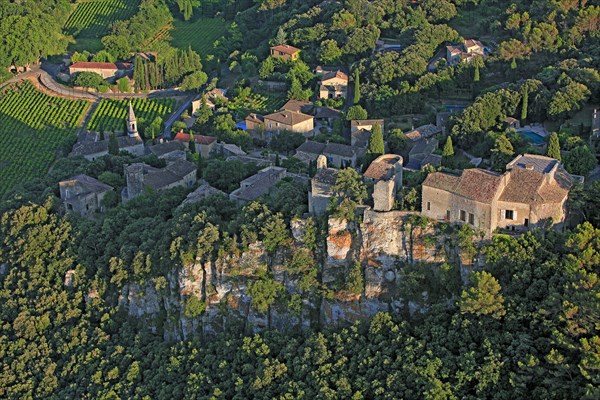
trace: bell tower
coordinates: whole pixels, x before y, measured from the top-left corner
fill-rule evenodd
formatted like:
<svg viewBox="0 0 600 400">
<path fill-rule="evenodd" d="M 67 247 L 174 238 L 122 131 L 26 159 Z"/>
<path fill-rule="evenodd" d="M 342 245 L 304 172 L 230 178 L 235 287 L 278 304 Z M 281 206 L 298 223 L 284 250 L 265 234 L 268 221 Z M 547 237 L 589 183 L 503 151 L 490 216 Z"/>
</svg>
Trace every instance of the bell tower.
<svg viewBox="0 0 600 400">
<path fill-rule="evenodd" d="M 137 126 L 136 116 L 135 116 L 131 101 L 129 103 L 129 107 L 127 121 L 127 131 L 129 136 L 132 137 L 139 137 Z"/>
</svg>

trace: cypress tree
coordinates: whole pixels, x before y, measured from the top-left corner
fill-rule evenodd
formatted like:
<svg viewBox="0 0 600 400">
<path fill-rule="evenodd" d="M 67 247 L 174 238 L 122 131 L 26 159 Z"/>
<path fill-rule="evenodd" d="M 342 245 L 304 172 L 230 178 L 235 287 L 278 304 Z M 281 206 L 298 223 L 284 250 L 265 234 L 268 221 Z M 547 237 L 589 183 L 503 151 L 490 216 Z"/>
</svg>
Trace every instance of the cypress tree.
<svg viewBox="0 0 600 400">
<path fill-rule="evenodd" d="M 454 154 L 453 144 L 452 141 L 451 136 L 448 136 L 442 151 L 442 160 L 444 165 L 450 167 L 452 167 L 452 162 Z"/>
<path fill-rule="evenodd" d="M 354 95 L 353 102 L 354 104 L 358 104 L 360 101 L 360 80 L 359 76 L 360 76 L 358 71 L 355 72 L 354 87 Z"/>
<path fill-rule="evenodd" d="M 549 140 L 547 152 L 547 156 L 561 161 L 560 145 L 558 136 L 556 132 L 554 132 L 550 135 Z"/>
<path fill-rule="evenodd" d="M 474 77 L 474 82 L 479 82 L 480 80 L 480 74 L 479 65 L 477 65 L 475 66 Z"/>
<path fill-rule="evenodd" d="M 201 179 L 202 177 L 202 170 L 203 162 L 202 157 L 200 153 L 198 153 L 198 159 L 197 166 L 196 177 L 197 179 Z"/>
<path fill-rule="evenodd" d="M 196 152 L 195 139 L 194 141 L 193 133 L 190 132 L 188 147 L 189 147 L 189 151 L 193 154 L 197 153 Z"/>
<path fill-rule="evenodd" d="M 382 130 L 381 126 L 377 124 L 373 126 L 369 140 L 366 159 L 367 163 L 370 163 L 379 156 L 384 154 L 385 150 L 384 142 L 383 137 Z"/>
<path fill-rule="evenodd" d="M 522 104 L 521 111 L 521 119 L 523 122 L 527 119 L 528 113 L 528 91 L 527 88 L 523 94 Z"/>
<path fill-rule="evenodd" d="M 109 135 L 108 151 L 110 155 L 118 155 L 119 153 L 119 146 L 117 138 L 115 133 L 113 133 Z"/>
</svg>

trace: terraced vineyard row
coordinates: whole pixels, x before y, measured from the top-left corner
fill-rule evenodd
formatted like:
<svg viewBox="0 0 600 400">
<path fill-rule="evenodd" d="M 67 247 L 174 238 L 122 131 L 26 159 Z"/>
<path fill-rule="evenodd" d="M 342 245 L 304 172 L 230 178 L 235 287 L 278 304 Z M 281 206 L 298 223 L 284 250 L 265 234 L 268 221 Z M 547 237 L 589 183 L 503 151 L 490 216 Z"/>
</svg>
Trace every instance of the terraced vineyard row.
<svg viewBox="0 0 600 400">
<path fill-rule="evenodd" d="M 44 176 L 57 155 L 60 148 L 74 142 L 76 128 L 89 103 L 80 100 L 76 101 L 49 96 L 39 91 L 28 81 L 6 88 L 0 97 L 0 195 L 14 187 L 17 183 Z"/>
<path fill-rule="evenodd" d="M 129 100 L 117 100 L 103 99 L 96 109 L 89 122 L 87 129 L 100 132 L 104 131 L 117 132 L 124 132 L 126 128 L 125 124 L 127 115 Z M 136 98 L 131 101 L 138 121 L 138 126 L 149 124 L 158 116 L 163 118 L 174 111 L 175 103 L 175 99 L 160 99 L 154 100 L 140 99 Z"/>
<path fill-rule="evenodd" d="M 97 0 L 78 3 L 75 10 L 66 22 L 64 28 L 65 32 L 68 34 L 81 37 L 101 37 L 106 33 L 112 22 L 119 20 L 126 20 L 130 18 L 135 14 L 140 0 Z"/>
</svg>

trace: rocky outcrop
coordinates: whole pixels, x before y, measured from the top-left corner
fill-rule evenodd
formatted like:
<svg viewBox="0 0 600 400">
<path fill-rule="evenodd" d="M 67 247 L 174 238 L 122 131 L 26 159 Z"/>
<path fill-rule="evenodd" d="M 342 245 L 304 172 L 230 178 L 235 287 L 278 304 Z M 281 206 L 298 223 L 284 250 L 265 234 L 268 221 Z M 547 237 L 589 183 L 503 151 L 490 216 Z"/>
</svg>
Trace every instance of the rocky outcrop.
<svg viewBox="0 0 600 400">
<path fill-rule="evenodd" d="M 326 298 L 305 296 L 300 288 L 301 276 L 290 274 L 286 267 L 295 248 L 302 248 L 307 221 L 300 219 L 293 220 L 291 226 L 293 245 L 273 255 L 267 255 L 261 242 L 254 243 L 239 255 L 231 254 L 214 260 L 199 260 L 169 272 L 166 276 L 166 286 L 159 288 L 153 283 L 129 283 L 122 288 L 118 302 L 130 315 L 152 321 L 147 325 L 152 328 L 160 326 L 166 340 L 183 340 L 194 334 L 212 335 L 232 329 L 241 329 L 248 333 L 257 332 L 269 327 L 280 330 L 308 329 L 316 324 L 337 324 L 368 319 L 380 311 L 415 313 L 426 312 L 429 294 L 421 289 L 406 291 L 405 268 L 435 268 L 446 261 L 446 255 L 451 254 L 454 263 L 460 261 L 460 255 L 449 250 L 447 241 L 428 221 L 421 218 L 418 213 L 397 211 L 381 212 L 366 209 L 360 223 L 334 219 L 329 220 L 326 240 L 315 254 L 319 272 L 316 294 L 327 294 Z M 253 307 L 248 287 L 268 266 L 269 275 L 284 288 L 268 312 L 259 312 Z M 197 298 L 205 309 L 199 316 L 191 317 L 186 311 L 186 305 L 191 296 Z M 361 266 L 363 290 L 360 294 L 350 292 L 357 287 L 350 284 L 350 270 L 355 271 L 352 279 L 356 280 L 356 262 Z M 288 302 L 295 295 L 295 307 L 289 307 Z"/>
</svg>

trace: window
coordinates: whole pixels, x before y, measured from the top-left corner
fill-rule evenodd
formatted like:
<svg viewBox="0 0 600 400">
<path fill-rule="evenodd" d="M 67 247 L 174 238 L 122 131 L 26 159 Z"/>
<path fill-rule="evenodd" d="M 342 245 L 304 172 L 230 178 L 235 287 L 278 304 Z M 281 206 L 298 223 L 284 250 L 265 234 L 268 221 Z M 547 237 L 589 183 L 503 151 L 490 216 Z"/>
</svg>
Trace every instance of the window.
<svg viewBox="0 0 600 400">
<path fill-rule="evenodd" d="M 431 209 L 431 203 L 429 202 L 427 202 L 427 210 L 430 211 Z"/>
<path fill-rule="evenodd" d="M 451 212 L 452 211 L 448 210 L 446 212 L 446 219 L 449 221 L 451 218 Z"/>
<path fill-rule="evenodd" d="M 512 210 L 506 210 L 505 213 L 505 219 L 510 220 L 514 220 L 514 211 Z"/>
<path fill-rule="evenodd" d="M 460 220 L 464 222 L 465 220 L 466 222 L 466 211 L 462 210 L 460 210 Z"/>
<path fill-rule="evenodd" d="M 474 214 L 470 213 L 469 214 L 469 224 L 474 225 L 475 223 L 474 218 Z"/>
</svg>

